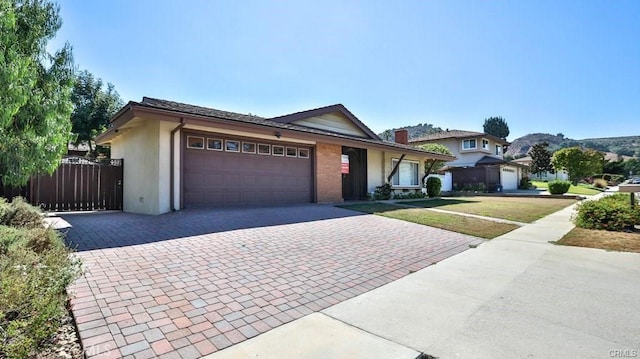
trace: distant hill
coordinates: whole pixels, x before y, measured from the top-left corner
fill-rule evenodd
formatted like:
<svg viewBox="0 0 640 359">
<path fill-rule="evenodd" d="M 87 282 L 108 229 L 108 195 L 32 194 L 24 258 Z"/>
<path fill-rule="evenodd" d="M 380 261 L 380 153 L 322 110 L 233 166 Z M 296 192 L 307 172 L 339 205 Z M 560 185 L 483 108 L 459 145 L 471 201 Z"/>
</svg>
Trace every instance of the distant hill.
<svg viewBox="0 0 640 359">
<path fill-rule="evenodd" d="M 525 156 L 530 148 L 535 144 L 545 142 L 549 143 L 549 150 L 554 151 L 563 148 L 575 146 L 581 146 L 604 152 L 609 152 L 625 156 L 629 156 L 640 157 L 640 136 L 613 137 L 607 138 L 593 138 L 578 140 L 568 138 L 561 134 L 554 135 L 543 133 L 533 133 L 519 138 L 512 141 L 511 144 L 505 154 L 516 158 Z"/>
<path fill-rule="evenodd" d="M 403 127 L 398 128 L 388 129 L 378 135 L 385 141 L 394 141 L 395 130 L 400 129 L 407 129 L 408 133 L 409 139 L 413 139 L 421 137 L 429 134 L 443 131 L 443 128 L 437 127 L 431 124 L 425 123 L 413 126 L 409 126 Z"/>
</svg>

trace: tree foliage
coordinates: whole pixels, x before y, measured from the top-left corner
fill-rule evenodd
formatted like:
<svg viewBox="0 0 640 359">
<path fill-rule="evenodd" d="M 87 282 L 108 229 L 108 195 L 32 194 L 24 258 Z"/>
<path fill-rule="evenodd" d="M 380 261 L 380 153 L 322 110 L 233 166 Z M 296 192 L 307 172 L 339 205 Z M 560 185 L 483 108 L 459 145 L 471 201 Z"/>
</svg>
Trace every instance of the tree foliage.
<svg viewBox="0 0 640 359">
<path fill-rule="evenodd" d="M 625 175 L 634 176 L 636 176 L 640 174 L 640 160 L 636 159 L 629 159 L 631 160 L 624 161 L 624 167 Z"/>
<path fill-rule="evenodd" d="M 453 155 L 449 148 L 444 145 L 435 143 L 429 143 L 427 144 L 419 145 L 418 148 L 429 152 L 448 155 Z M 445 162 L 438 160 L 433 160 L 425 162 L 425 176 L 429 174 L 437 172 L 441 168 L 442 168 Z"/>
<path fill-rule="evenodd" d="M 71 90 L 73 83 L 73 68 L 71 48 L 68 44 L 54 54 L 48 53 L 46 49 L 47 42 L 52 39 L 61 25 L 58 7 L 46 0 L 0 0 L 0 180 L 6 185 L 24 185 L 32 174 L 54 171 L 60 158 L 66 153 L 71 131 L 70 115 L 72 111 Z"/>
<path fill-rule="evenodd" d="M 603 153 L 590 149 L 583 149 L 579 147 L 572 147 L 559 150 L 555 152 L 552 158 L 552 165 L 558 170 L 562 169 L 566 170 L 572 183 L 576 184 L 587 176 L 602 172 L 604 157 Z"/>
<path fill-rule="evenodd" d="M 123 104 L 123 102 L 111 83 L 107 83 L 105 88 L 102 79 L 94 77 L 91 73 L 85 70 L 78 73 L 76 79 L 71 97 L 74 107 L 71 117 L 72 127 L 72 131 L 75 135 L 74 144 L 86 143 L 90 146 L 90 151 L 93 152 L 92 143 L 96 136 L 107 128 L 111 116 L 116 113 Z"/>
<path fill-rule="evenodd" d="M 534 145 L 529 151 L 529 154 L 532 160 L 531 165 L 531 173 L 536 174 L 548 172 L 554 172 L 554 168 L 551 162 L 552 155 L 548 148 L 548 143 L 545 142 Z"/>
<path fill-rule="evenodd" d="M 510 133 L 508 125 L 505 120 L 501 117 L 490 117 L 485 120 L 483 127 L 484 133 L 489 134 L 495 136 L 504 140 L 508 137 L 509 133 Z"/>
</svg>

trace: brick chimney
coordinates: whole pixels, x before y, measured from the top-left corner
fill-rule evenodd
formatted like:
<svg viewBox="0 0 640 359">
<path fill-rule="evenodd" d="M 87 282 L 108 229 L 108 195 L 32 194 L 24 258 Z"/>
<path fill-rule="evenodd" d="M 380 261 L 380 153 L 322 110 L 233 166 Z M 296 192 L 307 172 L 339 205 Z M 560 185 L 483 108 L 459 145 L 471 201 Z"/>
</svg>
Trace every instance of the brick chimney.
<svg viewBox="0 0 640 359">
<path fill-rule="evenodd" d="M 399 130 L 395 130 L 395 142 L 400 144 L 404 144 L 407 145 L 408 143 L 408 130 L 406 129 L 397 129 Z"/>
</svg>

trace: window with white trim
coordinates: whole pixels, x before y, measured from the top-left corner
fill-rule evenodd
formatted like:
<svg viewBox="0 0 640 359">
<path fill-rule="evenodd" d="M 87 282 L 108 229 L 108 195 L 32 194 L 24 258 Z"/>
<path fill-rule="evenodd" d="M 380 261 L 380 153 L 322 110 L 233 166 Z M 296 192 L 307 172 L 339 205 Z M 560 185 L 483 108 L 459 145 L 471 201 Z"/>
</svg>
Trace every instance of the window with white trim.
<svg viewBox="0 0 640 359">
<path fill-rule="evenodd" d="M 495 155 L 502 155 L 502 145 L 495 145 Z"/>
<path fill-rule="evenodd" d="M 256 143 L 244 142 L 242 144 L 242 152 L 245 153 L 256 153 Z"/>
<path fill-rule="evenodd" d="M 258 144 L 258 154 L 265 155 L 270 155 L 271 153 L 271 145 L 267 144 Z"/>
<path fill-rule="evenodd" d="M 403 160 L 400 164 L 397 171 L 392 178 L 392 185 L 395 186 L 407 186 L 407 187 L 419 185 L 419 162 L 413 161 Z M 398 163 L 398 159 L 392 159 L 392 170 L 396 165 Z"/>
<path fill-rule="evenodd" d="M 230 152 L 239 152 L 240 150 L 240 141 L 230 140 L 226 140 L 225 143 L 225 151 Z"/>
<path fill-rule="evenodd" d="M 483 150 L 485 150 L 490 151 L 489 142 L 487 139 L 482 139 L 482 146 Z"/>
<path fill-rule="evenodd" d="M 301 158 L 309 158 L 309 149 L 303 148 L 298 148 L 298 157 Z"/>
<path fill-rule="evenodd" d="M 284 146 L 277 145 L 273 145 L 272 148 L 272 155 L 275 156 L 284 156 Z"/>
<path fill-rule="evenodd" d="M 476 149 L 477 147 L 476 139 L 466 139 L 462 141 L 462 149 L 465 150 Z"/>
<path fill-rule="evenodd" d="M 204 137 L 188 136 L 187 137 L 187 148 L 198 149 L 204 149 Z"/>
<path fill-rule="evenodd" d="M 222 139 L 218 139 L 208 138 L 207 141 L 207 149 L 209 150 L 222 151 L 223 149 L 223 141 Z"/>
</svg>

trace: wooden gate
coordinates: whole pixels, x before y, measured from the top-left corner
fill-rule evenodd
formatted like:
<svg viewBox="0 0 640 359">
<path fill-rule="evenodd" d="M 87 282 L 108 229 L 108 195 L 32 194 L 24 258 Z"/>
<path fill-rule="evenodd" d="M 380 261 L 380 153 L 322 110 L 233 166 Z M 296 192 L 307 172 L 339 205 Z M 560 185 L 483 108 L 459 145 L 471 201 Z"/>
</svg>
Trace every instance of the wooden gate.
<svg viewBox="0 0 640 359">
<path fill-rule="evenodd" d="M 38 206 L 45 211 L 73 211 L 96 210 L 122 210 L 123 196 L 122 186 L 123 176 L 123 159 L 92 160 L 80 157 L 67 157 L 62 159 L 60 165 L 52 175 L 40 175 L 32 177 L 30 182 L 28 197 L 31 204 Z"/>
</svg>

